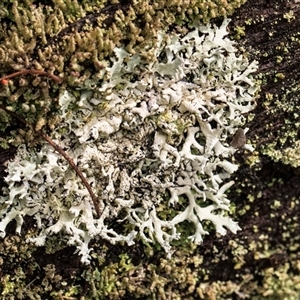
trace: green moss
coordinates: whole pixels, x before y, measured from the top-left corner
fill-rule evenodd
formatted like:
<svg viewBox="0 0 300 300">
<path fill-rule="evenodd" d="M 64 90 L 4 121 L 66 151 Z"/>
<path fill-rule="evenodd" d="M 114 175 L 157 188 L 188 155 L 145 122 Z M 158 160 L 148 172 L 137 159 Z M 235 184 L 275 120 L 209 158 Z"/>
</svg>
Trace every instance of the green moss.
<svg viewBox="0 0 300 300">
<path fill-rule="evenodd" d="M 282 151 L 283 150 L 278 150 L 270 149 L 264 152 L 267 154 L 272 157 L 275 161 L 280 161 L 291 166 L 296 168 L 300 166 L 300 141 L 298 140 L 290 147 L 286 148 Z M 282 140 L 285 141 L 285 140 L 286 139 Z"/>
<path fill-rule="evenodd" d="M 238 40 L 242 37 L 245 36 L 245 27 L 243 26 L 237 26 L 234 28 L 235 32 L 235 39 Z"/>
<path fill-rule="evenodd" d="M 101 71 L 113 49 L 123 44 L 129 52 L 140 52 L 146 58 L 151 59 L 150 46 L 156 42 L 157 31 L 171 26 L 180 25 L 187 26 L 197 20 L 208 22 L 211 18 L 233 14 L 234 9 L 246 2 L 241 0 L 231 1 L 221 0 L 207 1 L 158 1 L 153 3 L 147 0 L 131 1 L 125 4 L 117 1 L 111 2 L 104 0 L 100 1 L 55 0 L 51 3 L 42 6 L 37 4 L 35 0 L 22 1 L 3 1 L 0 5 L 0 11 L 2 19 L 0 31 L 0 60 L 2 76 L 24 69 L 33 69 L 42 70 L 58 76 L 65 82 L 61 85 L 77 86 L 92 76 L 101 77 Z M 5 93 L 1 92 L 0 102 L 1 106 L 16 113 L 37 130 L 47 127 L 54 128 L 58 121 L 56 117 L 60 112 L 57 103 L 59 87 L 47 77 L 26 75 L 9 80 Z M 5 121 L 0 120 L 0 130 L 4 130 L 16 120 L 9 119 Z M 24 142 L 22 137 L 19 142 Z"/>
</svg>

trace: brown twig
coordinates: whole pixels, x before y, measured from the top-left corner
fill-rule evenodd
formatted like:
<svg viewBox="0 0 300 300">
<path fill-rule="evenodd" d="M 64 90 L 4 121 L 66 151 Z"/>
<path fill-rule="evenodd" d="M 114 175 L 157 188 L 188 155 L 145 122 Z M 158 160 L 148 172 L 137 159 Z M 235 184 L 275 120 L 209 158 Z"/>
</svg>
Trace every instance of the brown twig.
<svg viewBox="0 0 300 300">
<path fill-rule="evenodd" d="M 87 189 L 92 199 L 98 219 L 101 215 L 99 206 L 97 200 L 97 198 L 92 189 L 90 185 L 82 173 L 80 169 L 76 166 L 74 162 L 61 147 L 51 140 L 51 138 L 44 133 L 44 132 L 40 130 L 41 131 L 34 131 L 38 134 L 46 141 L 61 155 L 66 159 L 69 164 L 80 178 Z M 27 122 L 17 114 L 8 110 L 2 105 L 0 105 L 1 110 L 2 109 L 12 116 L 17 119 L 24 124 L 27 125 Z"/>
<path fill-rule="evenodd" d="M 55 75 L 48 73 L 45 71 L 30 69 L 26 69 L 24 70 L 18 71 L 14 73 L 7 75 L 1 78 L 0 77 L 0 82 L 2 82 L 4 80 L 10 79 L 15 77 L 18 76 L 28 74 L 37 75 L 41 75 L 46 76 L 50 78 L 57 83 L 61 83 L 62 81 L 62 79 Z"/>
<path fill-rule="evenodd" d="M 97 198 L 92 189 L 90 185 L 87 181 L 86 179 L 79 168 L 78 168 L 74 162 L 66 153 L 61 147 L 54 142 L 42 131 L 38 131 L 37 133 L 45 140 L 58 152 L 66 159 L 69 164 L 80 178 L 87 189 L 92 199 L 96 212 L 98 219 L 101 215 L 99 206 L 97 200 Z"/>
<path fill-rule="evenodd" d="M 66 159 L 69 164 L 80 178 L 88 191 L 90 195 L 98 218 L 102 217 L 101 216 L 100 210 L 96 195 L 94 193 L 90 185 L 81 171 L 76 165 L 72 159 L 67 155 L 67 153 L 48 136 L 42 131 L 34 131 L 38 134 L 46 141 L 61 155 Z M 49 77 L 57 83 L 61 83 L 62 80 L 58 77 L 54 75 L 48 73 L 44 71 L 34 70 L 23 70 L 0 78 L 0 82 L 5 82 L 5 80 L 21 75 L 27 74 L 44 75 Z M 14 112 L 8 110 L 2 105 L 0 105 L 1 110 L 2 109 L 12 116 L 17 119 L 24 124 L 28 125 L 26 121 Z"/>
</svg>

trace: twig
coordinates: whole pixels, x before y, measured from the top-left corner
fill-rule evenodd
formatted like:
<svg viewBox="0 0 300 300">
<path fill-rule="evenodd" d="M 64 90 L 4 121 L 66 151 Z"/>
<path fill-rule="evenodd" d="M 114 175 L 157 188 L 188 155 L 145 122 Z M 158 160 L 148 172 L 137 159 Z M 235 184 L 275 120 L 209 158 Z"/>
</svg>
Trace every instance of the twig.
<svg viewBox="0 0 300 300">
<path fill-rule="evenodd" d="M 41 75 L 49 77 L 54 81 L 57 83 L 61 83 L 62 81 L 62 79 L 55 75 L 48 73 L 45 71 L 30 69 L 25 69 L 5 76 L 1 78 L 0 77 L 0 82 L 2 82 L 4 80 L 10 79 L 15 77 L 18 76 L 28 74 L 37 75 Z"/>
<path fill-rule="evenodd" d="M 98 219 L 101 215 L 99 207 L 96 196 L 92 190 L 91 186 L 89 184 L 79 168 L 78 168 L 74 162 L 66 153 L 61 147 L 54 142 L 42 131 L 38 131 L 37 133 L 45 140 L 58 152 L 66 159 L 69 164 L 80 178 L 87 189 L 92 199 L 96 212 Z"/>
</svg>

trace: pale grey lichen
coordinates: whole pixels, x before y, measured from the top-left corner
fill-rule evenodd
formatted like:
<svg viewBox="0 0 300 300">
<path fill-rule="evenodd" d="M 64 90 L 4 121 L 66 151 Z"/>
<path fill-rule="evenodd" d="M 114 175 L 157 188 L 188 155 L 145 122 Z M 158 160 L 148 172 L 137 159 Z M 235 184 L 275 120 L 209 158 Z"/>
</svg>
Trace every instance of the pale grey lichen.
<svg viewBox="0 0 300 300">
<path fill-rule="evenodd" d="M 47 144 L 40 149 L 27 149 L 24 145 L 20 147 L 15 160 L 8 163 L 6 180 L 8 187 L 3 189 L 4 194 L 0 199 L 0 232 L 4 237 L 7 224 L 14 218 L 17 222 L 17 232 L 20 232 L 24 215 L 35 216 L 41 234 L 30 240 L 42 246 L 47 237 L 54 233 L 63 232 L 69 244 L 77 246 L 83 262 L 89 262 L 89 241 L 96 236 L 114 243 L 124 241 L 132 245 L 137 234 L 146 242 L 157 242 L 171 255 L 171 241 L 180 238 L 178 227 L 184 220 L 193 223 L 195 230 L 190 239 L 195 243 L 201 243 L 203 235 L 208 234 L 201 221 L 208 220 L 213 224 L 219 234 L 224 235 L 227 228 L 234 233 L 241 228 L 225 212 L 229 211 L 230 203 L 225 192 L 232 186 L 231 175 L 238 167 L 231 159 L 236 149 L 228 145 L 233 135 L 245 122 L 244 114 L 255 108 L 254 97 L 257 87 L 250 74 L 257 70 L 257 62 L 249 63 L 243 55 L 237 56 L 233 41 L 226 37 L 228 20 L 224 20 L 221 27 L 196 25 L 194 29 L 185 36 L 160 32 L 155 49 L 148 49 L 154 58 L 149 64 L 138 54 L 133 55 L 120 48 L 116 48 L 107 68 L 98 73 L 93 81 L 86 81 L 77 93 L 66 90 L 61 92 L 60 101 L 62 123 L 50 136 L 62 147 L 81 169 L 99 199 L 103 214 L 97 219 L 87 190 L 66 161 Z M 115 220 L 120 223 L 130 223 L 133 229 L 129 234 L 118 232 L 109 220 Z M 161 217 L 160 209 L 169 206 L 176 212 L 175 216 Z"/>
</svg>

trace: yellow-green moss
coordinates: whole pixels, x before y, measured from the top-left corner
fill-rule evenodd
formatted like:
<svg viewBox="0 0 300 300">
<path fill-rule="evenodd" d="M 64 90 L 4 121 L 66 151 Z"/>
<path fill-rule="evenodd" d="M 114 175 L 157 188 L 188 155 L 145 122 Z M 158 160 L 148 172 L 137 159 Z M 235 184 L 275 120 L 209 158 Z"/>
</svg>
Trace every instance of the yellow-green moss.
<svg viewBox="0 0 300 300">
<path fill-rule="evenodd" d="M 64 82 L 61 86 L 77 86 L 92 76 L 101 77 L 101 71 L 106 64 L 106 60 L 116 46 L 124 45 L 125 49 L 133 53 L 137 51 L 148 59 L 152 58 L 150 49 L 152 44 L 156 42 L 157 30 L 165 30 L 171 26 L 180 30 L 179 26 L 188 26 L 195 21 L 208 22 L 211 18 L 229 15 L 247 0 L 205 0 L 199 1 L 189 0 L 185 1 L 163 0 L 156 1 L 144 0 L 129 1 L 125 3 L 121 1 L 91 0 L 82 1 L 72 0 L 55 0 L 45 5 L 36 4 L 36 0 L 16 1 L 6 1 L 1 1 L 0 8 L 1 23 L 0 28 L 0 62 L 1 68 L 0 77 L 24 69 L 35 69 L 58 75 Z M 28 75 L 9 80 L 9 85 L 0 87 L 0 104 L 4 107 L 15 112 L 23 118 L 37 130 L 47 126 L 53 129 L 59 121 L 59 111 L 57 105 L 59 86 L 48 78 Z M 24 137 L 15 138 L 14 133 L 7 137 L 6 143 L 1 143 L 5 148 L 10 140 L 15 140 L 14 144 L 18 144 L 24 141 Z M 0 120 L 0 130 L 4 130 L 15 121 L 10 118 L 4 122 Z"/>
</svg>

